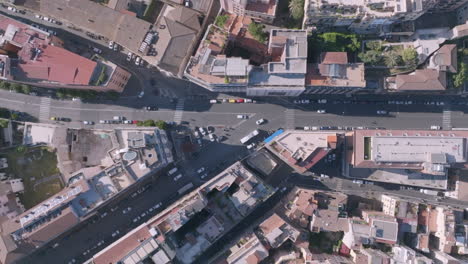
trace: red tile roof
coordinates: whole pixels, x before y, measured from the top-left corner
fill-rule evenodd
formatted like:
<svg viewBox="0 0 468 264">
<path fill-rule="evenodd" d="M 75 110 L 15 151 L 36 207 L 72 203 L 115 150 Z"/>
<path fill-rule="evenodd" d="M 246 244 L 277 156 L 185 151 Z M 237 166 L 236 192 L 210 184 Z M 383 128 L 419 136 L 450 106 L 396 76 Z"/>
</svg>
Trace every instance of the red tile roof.
<svg viewBox="0 0 468 264">
<path fill-rule="evenodd" d="M 321 54 L 321 63 L 324 64 L 348 64 L 347 52 L 324 52 L 322 53 Z"/>
<path fill-rule="evenodd" d="M 21 61 L 18 66 L 24 73 L 27 78 L 36 79 L 41 79 L 65 84 L 88 85 L 97 63 L 88 59 L 66 50 L 58 47 L 47 45 L 43 45 L 41 48 L 41 53 L 34 61 L 29 51 L 28 47 L 24 47 L 19 53 Z"/>
</svg>

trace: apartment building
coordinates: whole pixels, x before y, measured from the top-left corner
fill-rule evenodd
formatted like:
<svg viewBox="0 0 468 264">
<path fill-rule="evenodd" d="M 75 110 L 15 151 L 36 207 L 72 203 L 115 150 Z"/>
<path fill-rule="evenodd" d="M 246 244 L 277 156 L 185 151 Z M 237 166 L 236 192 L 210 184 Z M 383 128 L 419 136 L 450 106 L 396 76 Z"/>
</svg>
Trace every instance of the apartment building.
<svg viewBox="0 0 468 264">
<path fill-rule="evenodd" d="M 275 18 L 278 1 L 276 0 L 221 0 L 221 8 L 227 12 L 241 16 L 248 16 L 256 20 L 267 23 L 272 23 Z"/>
<path fill-rule="evenodd" d="M 271 29 L 268 46 L 258 41 L 251 36 L 247 29 L 248 25 L 253 22 L 250 18 L 233 15 L 229 15 L 229 19 L 222 28 L 215 25 L 210 25 L 197 51 L 188 64 L 184 76 L 193 82 L 211 91 L 218 92 L 238 92 L 245 93 L 249 96 L 297 96 L 305 90 L 305 78 L 307 70 L 307 32 L 303 30 Z M 228 55 L 234 51 L 238 47 L 250 52 L 250 59 Z"/>
</svg>

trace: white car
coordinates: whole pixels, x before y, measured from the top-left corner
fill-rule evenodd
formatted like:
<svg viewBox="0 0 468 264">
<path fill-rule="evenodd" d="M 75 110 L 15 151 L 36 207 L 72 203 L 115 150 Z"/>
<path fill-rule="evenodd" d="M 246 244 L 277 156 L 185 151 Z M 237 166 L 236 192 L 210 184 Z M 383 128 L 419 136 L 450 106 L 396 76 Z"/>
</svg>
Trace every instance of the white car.
<svg viewBox="0 0 468 264">
<path fill-rule="evenodd" d="M 141 91 L 138 96 L 138 98 L 142 98 L 144 95 L 145 94 L 144 91 Z"/>
<path fill-rule="evenodd" d="M 317 113 L 322 114 L 326 113 L 327 112 L 323 109 L 319 109 L 318 111 L 317 109 Z"/>
<path fill-rule="evenodd" d="M 209 174 L 205 173 L 199 177 L 202 179 L 203 179 L 207 177 L 208 175 Z"/>
<path fill-rule="evenodd" d="M 153 209 L 158 209 L 160 206 L 161 208 L 162 202 L 159 203 L 154 206 L 153 205 Z"/>
<path fill-rule="evenodd" d="M 211 105 L 212 104 L 215 104 L 219 102 L 215 99 L 214 99 L 210 100 Z"/>
<path fill-rule="evenodd" d="M 178 175 L 174 177 L 174 181 L 178 181 L 182 176 L 182 174 L 178 174 Z"/>
<path fill-rule="evenodd" d="M 202 167 L 201 168 L 197 170 L 198 175 L 199 174 L 205 171 L 205 169 L 206 168 Z"/>
<path fill-rule="evenodd" d="M 248 115 L 237 115 L 237 119 L 248 119 Z"/>
<path fill-rule="evenodd" d="M 137 56 L 135 60 L 135 65 L 139 66 L 141 58 L 138 56 Z"/>
<path fill-rule="evenodd" d="M 305 126 L 304 129 L 306 131 L 310 130 L 312 129 L 308 126 Z"/>
<path fill-rule="evenodd" d="M 125 209 L 121 212 L 124 214 L 129 213 L 132 209 L 133 208 L 129 207 Z"/>
<path fill-rule="evenodd" d="M 134 56 L 132 52 L 129 52 L 127 55 L 127 61 L 131 61 L 132 60 Z"/>
<path fill-rule="evenodd" d="M 247 149 L 249 149 L 249 150 L 254 148 L 256 145 L 255 143 L 250 143 L 252 144 L 247 145 Z"/>
<path fill-rule="evenodd" d="M 100 125 L 101 124 L 105 124 L 106 122 L 106 120 L 99 120 Z"/>
<path fill-rule="evenodd" d="M 325 99 L 320 99 L 319 98 L 318 103 L 322 104 L 326 104 L 327 102 L 327 100 Z"/>
<path fill-rule="evenodd" d="M 114 45 L 114 42 L 113 41 L 109 41 L 108 47 L 109 49 L 113 49 Z"/>
<path fill-rule="evenodd" d="M 123 123 L 126 124 L 132 124 L 133 121 L 131 120 L 124 120 Z"/>
<path fill-rule="evenodd" d="M 310 129 L 313 130 L 319 130 L 319 127 L 314 126 Z"/>
<path fill-rule="evenodd" d="M 92 121 L 85 121 L 87 120 L 83 121 L 83 124 L 86 125 L 92 125 L 95 123 Z"/>
<path fill-rule="evenodd" d="M 198 129 L 200 133 L 204 136 L 206 135 L 206 132 L 204 128 L 203 127 L 199 127 L 199 129 Z"/>
<path fill-rule="evenodd" d="M 265 123 L 266 121 L 266 120 L 262 118 L 262 119 L 257 120 L 256 123 L 257 125 L 261 125 Z"/>
<path fill-rule="evenodd" d="M 429 128 L 432 130 L 439 130 L 442 128 L 439 126 L 433 125 Z"/>
<path fill-rule="evenodd" d="M 216 139 L 214 134 L 210 133 L 209 136 L 210 141 L 215 142 L 216 140 Z"/>
<path fill-rule="evenodd" d="M 119 230 L 116 230 L 116 231 L 112 233 L 112 237 L 114 237 L 118 235 L 120 233 Z"/>
<path fill-rule="evenodd" d="M 379 115 L 386 115 L 388 112 L 385 110 L 378 110 L 377 113 Z"/>
<path fill-rule="evenodd" d="M 197 139 L 198 138 L 200 137 L 200 133 L 198 131 L 194 131 L 194 135 Z"/>
</svg>

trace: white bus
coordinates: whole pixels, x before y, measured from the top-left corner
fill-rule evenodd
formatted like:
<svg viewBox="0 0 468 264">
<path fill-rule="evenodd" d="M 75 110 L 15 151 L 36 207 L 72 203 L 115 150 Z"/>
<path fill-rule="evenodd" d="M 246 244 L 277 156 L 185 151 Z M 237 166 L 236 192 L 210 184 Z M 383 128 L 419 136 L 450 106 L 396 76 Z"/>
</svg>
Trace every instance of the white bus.
<svg viewBox="0 0 468 264">
<path fill-rule="evenodd" d="M 250 140 L 254 137 L 258 135 L 259 133 L 259 131 L 257 130 L 255 130 L 253 131 L 246 136 L 242 138 L 241 138 L 240 142 L 243 144 L 244 144 Z"/>
</svg>

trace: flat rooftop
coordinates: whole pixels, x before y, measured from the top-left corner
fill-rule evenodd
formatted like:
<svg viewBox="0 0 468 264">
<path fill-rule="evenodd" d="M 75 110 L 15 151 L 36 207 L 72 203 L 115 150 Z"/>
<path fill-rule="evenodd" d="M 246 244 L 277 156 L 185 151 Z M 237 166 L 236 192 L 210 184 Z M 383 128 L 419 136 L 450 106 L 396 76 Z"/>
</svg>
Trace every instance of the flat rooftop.
<svg viewBox="0 0 468 264">
<path fill-rule="evenodd" d="M 468 131 L 450 130 L 452 131 L 426 130 L 355 130 L 353 133 L 354 137 L 353 141 L 354 149 L 352 156 L 352 163 L 354 167 L 367 168 L 391 168 L 395 169 L 402 168 L 416 169 L 421 168 L 424 162 L 430 162 L 432 158 L 430 154 L 445 154 L 448 163 L 466 163 L 466 138 L 468 138 Z"/>
<path fill-rule="evenodd" d="M 466 162 L 466 142 L 464 138 L 448 137 L 400 137 L 374 136 L 371 140 L 371 159 L 376 162 L 429 162 L 431 154 L 435 153 L 448 154 L 448 162 Z"/>
<path fill-rule="evenodd" d="M 268 14 L 269 15 L 274 16 L 276 12 L 277 0 L 267 0 L 267 2 L 257 1 L 249 1 L 245 9 L 251 11 Z"/>
</svg>

